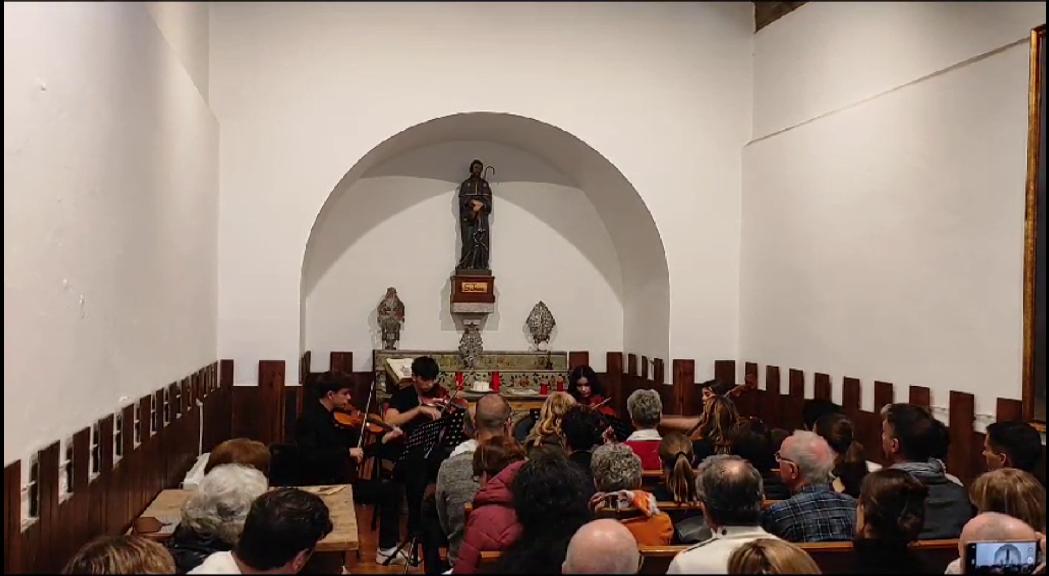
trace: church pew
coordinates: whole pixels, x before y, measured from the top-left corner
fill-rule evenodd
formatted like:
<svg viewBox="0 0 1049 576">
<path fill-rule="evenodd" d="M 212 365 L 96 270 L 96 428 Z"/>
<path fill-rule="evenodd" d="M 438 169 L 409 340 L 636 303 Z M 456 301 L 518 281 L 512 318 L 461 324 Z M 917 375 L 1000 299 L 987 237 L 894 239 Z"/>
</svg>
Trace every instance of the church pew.
<svg viewBox="0 0 1049 576">
<path fill-rule="evenodd" d="M 798 546 L 806 551 L 825 574 L 838 573 L 852 573 L 855 569 L 855 560 L 852 542 L 827 542 L 825 543 L 803 543 Z M 957 540 L 929 540 L 916 542 L 911 548 L 925 560 L 930 570 L 935 573 L 942 573 L 948 564 L 958 556 Z M 641 574 L 665 574 L 674 556 L 690 546 L 664 546 L 654 547 L 644 546 L 640 548 L 642 559 Z"/>
</svg>

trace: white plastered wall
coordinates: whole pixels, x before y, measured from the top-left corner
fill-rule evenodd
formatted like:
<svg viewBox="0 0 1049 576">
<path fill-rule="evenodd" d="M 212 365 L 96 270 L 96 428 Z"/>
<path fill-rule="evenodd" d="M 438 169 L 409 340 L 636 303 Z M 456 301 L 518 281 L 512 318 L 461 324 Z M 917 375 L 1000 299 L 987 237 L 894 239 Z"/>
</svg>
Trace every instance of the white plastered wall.
<svg viewBox="0 0 1049 576">
<path fill-rule="evenodd" d="M 930 386 L 934 406 L 945 410 L 950 389 L 975 393 L 977 413 L 989 417 L 997 397 L 1020 398 L 1022 259 L 1026 150 L 1029 31 L 1045 20 L 1045 3 L 809 3 L 755 35 L 755 138 L 744 151 L 740 358 L 807 370 L 809 395 L 814 370 L 832 374 L 838 400 L 842 375 L 863 379 L 863 408 L 872 409 L 874 379 L 895 382 L 897 400 L 906 400 L 907 385 Z"/>
<path fill-rule="evenodd" d="M 96 3 L 50 4 L 4 3 L 4 329 L 4 463 L 26 456 L 216 359 L 217 280 L 218 125 L 178 53 L 167 42 L 143 3 Z"/>
</svg>

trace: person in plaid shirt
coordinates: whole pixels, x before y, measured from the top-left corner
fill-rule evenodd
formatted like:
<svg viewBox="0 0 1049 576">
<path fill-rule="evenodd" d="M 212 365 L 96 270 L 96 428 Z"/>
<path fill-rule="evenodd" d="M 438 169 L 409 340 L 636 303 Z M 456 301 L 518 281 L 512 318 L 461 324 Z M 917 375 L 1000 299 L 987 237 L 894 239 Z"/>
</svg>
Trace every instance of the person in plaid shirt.
<svg viewBox="0 0 1049 576">
<path fill-rule="evenodd" d="M 796 542 L 845 541 L 852 540 L 855 528 L 857 502 L 852 496 L 836 492 L 832 487 L 834 460 L 834 452 L 823 438 L 813 432 L 797 431 L 785 440 L 776 456 L 779 466 L 779 473 L 784 483 L 791 491 L 793 496 L 768 508 L 763 515 L 763 526 L 765 530 L 785 540 Z"/>
</svg>

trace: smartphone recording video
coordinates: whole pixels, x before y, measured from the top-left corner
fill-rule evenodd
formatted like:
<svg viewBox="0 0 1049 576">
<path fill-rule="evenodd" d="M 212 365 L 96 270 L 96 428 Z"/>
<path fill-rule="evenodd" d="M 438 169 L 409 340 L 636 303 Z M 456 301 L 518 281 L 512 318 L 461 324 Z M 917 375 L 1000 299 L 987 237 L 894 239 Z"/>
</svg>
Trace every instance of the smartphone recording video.
<svg viewBox="0 0 1049 576">
<path fill-rule="evenodd" d="M 969 543 L 966 548 L 967 573 L 974 574 L 1032 574 L 1040 564 L 1039 553 L 1039 544 L 1035 541 L 1019 541 L 1017 542 L 981 542 Z"/>
</svg>

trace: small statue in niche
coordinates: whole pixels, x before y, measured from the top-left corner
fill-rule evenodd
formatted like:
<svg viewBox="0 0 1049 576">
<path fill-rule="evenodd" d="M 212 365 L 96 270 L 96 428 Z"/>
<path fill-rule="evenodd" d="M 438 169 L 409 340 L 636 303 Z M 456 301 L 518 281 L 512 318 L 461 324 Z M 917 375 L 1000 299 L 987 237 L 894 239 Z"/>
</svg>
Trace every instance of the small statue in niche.
<svg viewBox="0 0 1049 576">
<path fill-rule="evenodd" d="M 532 309 L 526 321 L 527 326 L 538 350 L 543 350 L 543 344 L 548 344 L 550 339 L 551 334 L 556 322 L 552 314 L 543 301 L 539 301 Z"/>
<path fill-rule="evenodd" d="M 470 165 L 470 175 L 460 186 L 458 196 L 461 239 L 462 245 L 460 258 L 455 272 L 478 273 L 489 275 L 490 239 L 489 216 L 492 212 L 492 194 L 489 184 L 482 176 L 484 166 L 481 161 L 474 159 Z"/>
<path fill-rule="evenodd" d="M 401 327 L 405 316 L 405 306 L 398 296 L 395 287 L 389 287 L 377 308 L 377 320 L 380 328 L 384 350 L 395 350 L 399 340 Z"/>
<path fill-rule="evenodd" d="M 466 367 L 471 370 L 476 368 L 483 350 L 483 345 L 478 322 L 468 321 L 464 323 L 464 332 L 461 338 L 458 350 Z"/>
</svg>

